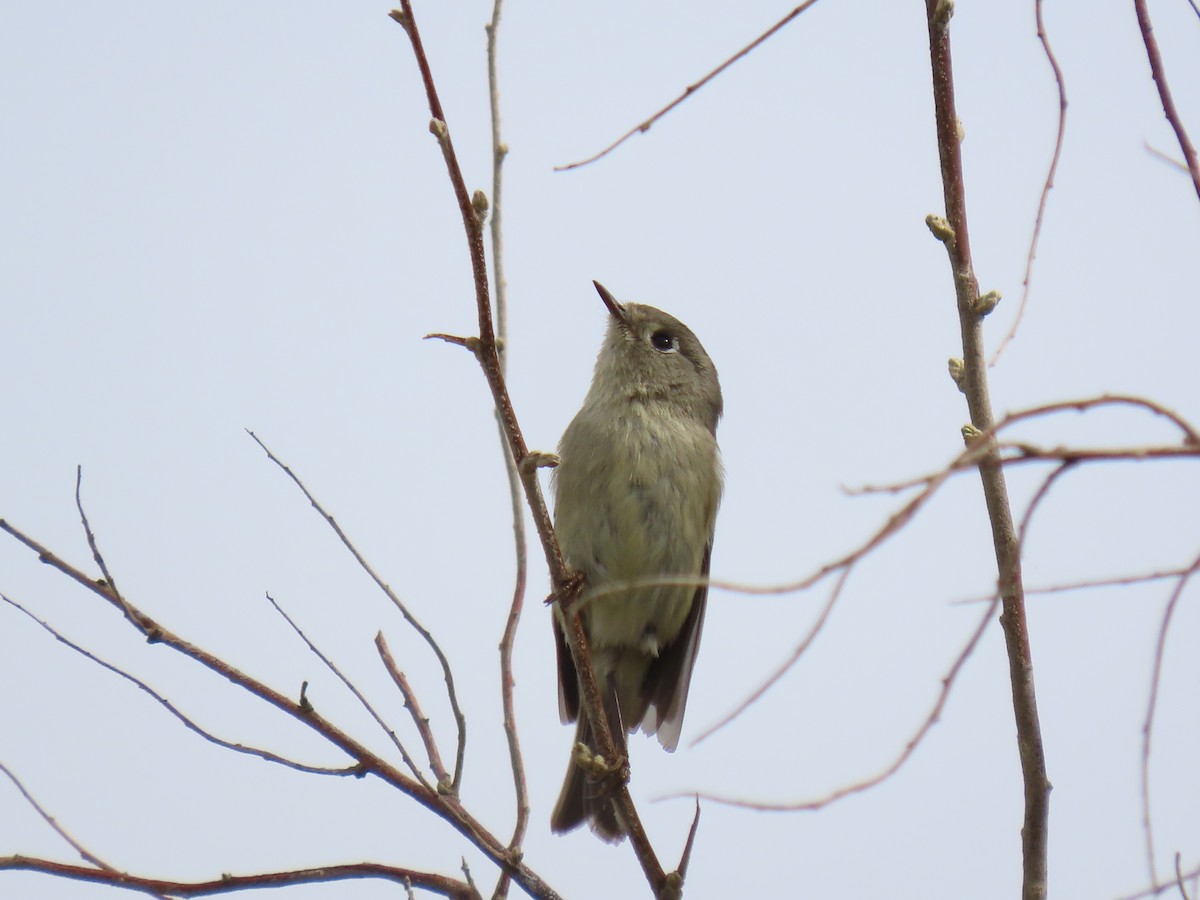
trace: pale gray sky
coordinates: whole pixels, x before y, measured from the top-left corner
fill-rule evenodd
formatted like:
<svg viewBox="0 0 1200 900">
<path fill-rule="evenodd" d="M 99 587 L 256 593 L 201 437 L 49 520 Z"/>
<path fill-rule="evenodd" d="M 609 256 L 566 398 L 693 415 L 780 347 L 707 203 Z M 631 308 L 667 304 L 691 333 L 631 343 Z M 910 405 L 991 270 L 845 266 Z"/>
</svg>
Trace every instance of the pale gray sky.
<svg viewBox="0 0 1200 900">
<path fill-rule="evenodd" d="M 497 652 L 513 576 L 507 495 L 486 385 L 469 355 L 421 335 L 476 327 L 465 243 L 410 49 L 384 3 L 10 4 L 0 36 L 2 362 L 0 514 L 81 567 L 92 565 L 73 505 L 74 466 L 83 464 L 86 507 L 118 583 L 150 615 L 287 693 L 299 693 L 386 752 L 381 735 L 265 602 L 268 590 L 402 727 L 405 715 L 369 643 L 382 627 L 444 740 L 453 732 L 431 659 L 301 496 L 242 430 L 251 427 L 298 473 L 447 648 L 471 725 L 464 803 L 500 835 L 511 830 L 512 798 L 498 707 Z M 939 468 L 959 451 L 966 410 L 945 369 L 960 347 L 948 262 L 923 221 L 941 206 L 922 3 L 824 1 L 657 126 L 599 164 L 567 174 L 551 171 L 608 143 L 781 16 L 788 7 L 705 3 L 509 4 L 501 32 L 512 395 L 530 446 L 551 450 L 585 393 L 606 315 L 589 282 L 670 311 L 694 328 L 720 370 L 728 411 L 719 431 L 728 476 L 712 574 L 759 585 L 798 579 L 863 541 L 901 501 L 843 496 L 841 487 L 897 480 Z M 950 602 L 989 591 L 995 572 L 978 481 L 965 475 L 855 574 L 821 637 L 789 675 L 740 721 L 695 749 L 687 743 L 753 689 L 801 640 L 827 593 L 764 598 L 714 591 L 679 752 L 634 737 L 632 789 L 664 861 L 678 859 L 693 805 L 651 799 L 689 789 L 776 801 L 817 797 L 886 767 L 921 723 L 980 611 Z M 10 608 L 0 608 L 0 758 L 76 837 L 119 869 L 184 879 L 371 859 L 456 874 L 462 856 L 489 891 L 493 867 L 434 817 L 376 782 L 307 777 L 202 743 L 133 688 L 82 660 Z M 996 412 L 1106 392 L 1145 394 L 1200 422 L 1196 355 L 1200 206 L 1187 178 L 1144 149 L 1179 155 L 1152 84 L 1131 5 L 1062 1 L 1045 10 L 1070 97 L 1068 132 L 1022 330 L 991 375 Z M 1010 898 L 1018 893 L 1021 791 L 1001 631 L 994 624 L 963 671 L 939 723 L 905 768 L 882 786 L 814 813 L 765 815 L 706 803 L 686 896 Z M 1051 896 L 1113 898 L 1148 883 L 1139 794 L 1140 745 L 1154 643 L 1170 584 L 1030 599 L 1031 632 L 1052 791 Z M 1028 4 L 959 3 L 952 27 L 974 252 L 981 284 L 1006 296 L 986 328 L 993 348 L 1013 320 L 1040 188 L 1052 152 L 1057 98 Z M 1045 503 L 1029 535 L 1025 572 L 1031 586 L 1176 567 L 1196 556 L 1200 483 L 1196 463 L 1101 464 L 1065 478 Z M 0 542 L 0 588 L 109 660 L 140 674 L 218 734 L 323 765 L 342 760 L 298 726 L 135 634 L 112 610 L 5 539 Z M 547 830 L 572 734 L 558 723 L 544 564 L 534 546 L 527 610 L 516 646 L 517 703 L 534 812 L 525 860 L 566 897 L 644 896 L 632 851 Z M 1169 638 L 1151 770 L 1158 873 L 1197 859 L 1200 595 L 1185 593 Z M 470 187 L 491 190 L 483 29 L 490 4 L 418 4 L 417 13 Z M 1200 138 L 1200 21 L 1183 1 L 1152 9 L 1178 108 Z M 1061 417 L 1021 432 L 1048 445 L 1174 441 L 1165 425 L 1125 411 Z M 0 783 L 0 854 L 74 856 L 5 781 Z M 118 897 L 105 889 L 5 871 L 0 897 Z M 295 897 L 395 898 L 396 887 L 369 882 L 295 889 Z M 1027 468 L 1009 479 L 1018 516 L 1046 472 Z"/>
</svg>

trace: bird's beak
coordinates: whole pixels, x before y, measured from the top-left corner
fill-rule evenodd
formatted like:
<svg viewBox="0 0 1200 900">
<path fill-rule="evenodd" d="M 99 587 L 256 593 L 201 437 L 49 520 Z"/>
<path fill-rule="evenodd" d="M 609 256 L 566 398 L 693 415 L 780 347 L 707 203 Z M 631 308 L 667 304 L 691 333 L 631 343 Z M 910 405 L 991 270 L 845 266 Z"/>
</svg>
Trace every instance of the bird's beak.
<svg viewBox="0 0 1200 900">
<path fill-rule="evenodd" d="M 627 333 L 631 331 L 629 321 L 623 307 L 609 291 L 601 284 L 597 281 L 592 281 L 601 298 L 610 313 L 624 329 Z"/>
</svg>

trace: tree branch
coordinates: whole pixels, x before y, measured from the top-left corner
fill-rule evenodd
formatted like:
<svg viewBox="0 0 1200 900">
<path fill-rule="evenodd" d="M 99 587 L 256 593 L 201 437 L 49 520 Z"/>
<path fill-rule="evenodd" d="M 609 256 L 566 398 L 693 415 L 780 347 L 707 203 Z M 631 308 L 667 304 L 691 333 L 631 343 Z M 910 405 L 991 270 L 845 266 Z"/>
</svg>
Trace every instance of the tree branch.
<svg viewBox="0 0 1200 900">
<path fill-rule="evenodd" d="M 1037 709 L 1029 635 L 1024 602 L 1020 555 L 1001 462 L 992 437 L 977 439 L 982 455 L 978 463 L 998 567 L 998 587 L 1003 610 L 1001 620 L 1007 651 L 1025 799 L 1025 813 L 1022 832 L 1024 900 L 1043 900 L 1047 891 L 1048 824 L 1050 784 L 1046 774 L 1044 749 Z M 954 0 L 926 0 L 938 150 L 949 233 L 934 231 L 946 246 L 951 265 L 963 347 L 963 368 L 960 385 L 967 399 L 973 433 L 979 436 L 995 428 L 989 393 L 981 323 L 987 310 L 976 306 L 980 293 L 971 258 L 959 132 L 960 126 L 955 105 L 949 26 Z"/>
</svg>

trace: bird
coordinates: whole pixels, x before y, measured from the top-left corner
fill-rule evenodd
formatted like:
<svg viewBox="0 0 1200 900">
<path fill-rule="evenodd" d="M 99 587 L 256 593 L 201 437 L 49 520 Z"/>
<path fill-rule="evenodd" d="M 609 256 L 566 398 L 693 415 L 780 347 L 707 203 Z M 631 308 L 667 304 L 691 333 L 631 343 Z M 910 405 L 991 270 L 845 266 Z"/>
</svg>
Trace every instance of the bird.
<svg viewBox="0 0 1200 900">
<path fill-rule="evenodd" d="M 715 432 L 724 407 L 716 368 L 695 334 L 674 316 L 648 305 L 620 302 L 598 282 L 593 282 L 610 315 L 585 402 L 562 436 L 552 480 L 555 493 L 554 529 L 566 563 L 583 576 L 582 591 L 576 603 L 589 644 L 592 666 L 619 754 L 626 754 L 625 732 L 645 731 L 671 752 L 678 744 L 705 615 L 714 527 L 725 479 Z M 594 761 L 596 746 L 591 723 L 580 707 L 580 683 L 564 635 L 568 624 L 556 603 L 553 620 L 558 665 L 559 709 L 563 723 L 576 722 L 574 749 L 550 823 L 554 833 L 566 833 L 587 822 L 598 836 L 609 842 L 622 841 L 628 830 Z M 613 586 L 669 575 L 687 583 Z"/>
</svg>

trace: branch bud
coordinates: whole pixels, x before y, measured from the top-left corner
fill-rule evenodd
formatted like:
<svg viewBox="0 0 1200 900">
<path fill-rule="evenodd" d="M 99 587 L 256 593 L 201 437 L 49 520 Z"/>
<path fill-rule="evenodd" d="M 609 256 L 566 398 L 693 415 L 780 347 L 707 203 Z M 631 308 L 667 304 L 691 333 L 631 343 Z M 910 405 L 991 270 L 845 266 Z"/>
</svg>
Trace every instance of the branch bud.
<svg viewBox="0 0 1200 900">
<path fill-rule="evenodd" d="M 955 236 L 954 230 L 943 216 L 930 213 L 925 219 L 927 226 L 935 237 L 944 244 L 954 240 Z"/>
<path fill-rule="evenodd" d="M 481 224 L 486 220 L 489 207 L 489 202 L 485 193 L 481 190 L 476 190 L 473 194 L 471 200 L 471 204 L 477 219 Z"/>
<path fill-rule="evenodd" d="M 973 305 L 973 311 L 981 317 L 987 316 L 994 310 L 1002 298 L 1001 292 L 993 290 L 977 297 Z"/>
<path fill-rule="evenodd" d="M 963 359 L 951 357 L 948 361 L 948 369 L 950 376 L 960 391 L 965 393 L 965 385 L 964 381 L 965 375 L 965 367 Z"/>
</svg>

